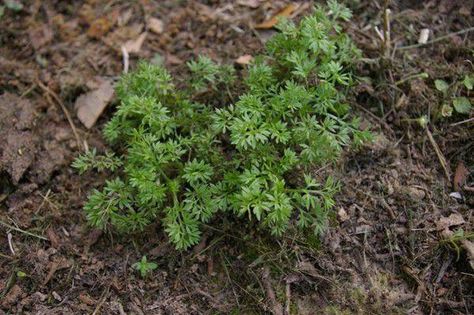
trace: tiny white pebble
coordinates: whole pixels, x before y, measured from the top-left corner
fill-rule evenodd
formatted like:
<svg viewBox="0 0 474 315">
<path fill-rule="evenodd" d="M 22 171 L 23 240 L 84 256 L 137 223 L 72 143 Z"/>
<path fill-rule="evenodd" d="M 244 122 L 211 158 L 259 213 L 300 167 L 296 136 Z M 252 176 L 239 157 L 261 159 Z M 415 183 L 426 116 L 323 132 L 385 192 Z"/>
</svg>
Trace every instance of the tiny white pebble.
<svg viewBox="0 0 474 315">
<path fill-rule="evenodd" d="M 449 196 L 454 198 L 457 199 L 462 199 L 462 195 L 458 192 L 453 192 L 449 194 Z"/>
<path fill-rule="evenodd" d="M 430 30 L 426 28 L 425 28 L 421 30 L 418 41 L 419 44 L 425 44 L 428 40 L 430 32 Z"/>
</svg>

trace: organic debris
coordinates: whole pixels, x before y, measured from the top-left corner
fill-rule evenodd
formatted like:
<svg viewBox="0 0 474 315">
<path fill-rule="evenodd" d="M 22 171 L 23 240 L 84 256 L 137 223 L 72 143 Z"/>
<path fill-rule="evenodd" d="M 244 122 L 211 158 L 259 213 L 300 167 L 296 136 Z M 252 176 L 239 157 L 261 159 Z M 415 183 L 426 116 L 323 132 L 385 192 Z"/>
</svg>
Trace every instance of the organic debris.
<svg viewBox="0 0 474 315">
<path fill-rule="evenodd" d="M 112 99 L 114 94 L 114 89 L 112 84 L 108 79 L 98 78 L 99 83 L 98 88 L 94 90 L 80 96 L 77 99 L 74 106 L 76 110 L 79 120 L 83 123 L 86 128 L 90 129 L 95 123 L 106 107 Z"/>
</svg>

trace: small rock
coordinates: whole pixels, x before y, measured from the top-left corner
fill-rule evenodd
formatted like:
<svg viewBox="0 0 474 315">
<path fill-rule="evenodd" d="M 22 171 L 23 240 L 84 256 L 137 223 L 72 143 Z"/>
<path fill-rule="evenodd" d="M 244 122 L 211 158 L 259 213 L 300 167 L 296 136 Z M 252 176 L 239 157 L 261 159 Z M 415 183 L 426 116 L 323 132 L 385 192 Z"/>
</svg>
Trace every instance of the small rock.
<svg viewBox="0 0 474 315">
<path fill-rule="evenodd" d="M 53 291 L 52 294 L 55 300 L 56 299 L 58 301 L 62 301 L 62 298 L 61 297 L 57 292 Z"/>
<path fill-rule="evenodd" d="M 461 194 L 458 192 L 453 192 L 449 194 L 449 196 L 456 199 L 461 200 L 463 199 Z"/>
</svg>

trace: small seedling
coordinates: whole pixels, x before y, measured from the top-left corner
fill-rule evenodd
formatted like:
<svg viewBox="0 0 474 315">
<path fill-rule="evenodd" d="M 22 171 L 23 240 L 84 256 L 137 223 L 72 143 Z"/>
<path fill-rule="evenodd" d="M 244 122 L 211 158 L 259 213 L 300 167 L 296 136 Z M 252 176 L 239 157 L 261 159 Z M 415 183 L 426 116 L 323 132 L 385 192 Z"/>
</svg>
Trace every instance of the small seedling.
<svg viewBox="0 0 474 315">
<path fill-rule="evenodd" d="M 473 240 L 474 238 L 474 232 L 465 232 L 462 228 L 458 228 L 453 234 L 442 241 L 441 244 L 443 244 L 447 246 L 451 249 L 455 251 L 457 256 L 457 260 L 459 260 L 461 251 L 460 243 L 464 240 Z"/>
<path fill-rule="evenodd" d="M 453 112 L 460 114 L 469 114 L 473 108 L 471 102 L 469 98 L 465 96 L 460 96 L 464 91 L 467 96 L 471 90 L 472 91 L 474 84 L 474 75 L 465 75 L 462 81 L 461 80 L 457 81 L 452 84 L 448 84 L 446 81 L 439 79 L 434 81 L 435 87 L 438 91 L 442 93 L 443 97 L 443 104 L 441 108 L 440 114 L 444 117 L 448 117 L 452 116 Z"/>
<path fill-rule="evenodd" d="M 142 278 L 145 278 L 149 272 L 150 272 L 156 269 L 157 268 L 157 264 L 152 262 L 148 262 L 146 256 L 143 256 L 141 260 L 133 264 L 132 267 L 139 272 Z"/>
</svg>

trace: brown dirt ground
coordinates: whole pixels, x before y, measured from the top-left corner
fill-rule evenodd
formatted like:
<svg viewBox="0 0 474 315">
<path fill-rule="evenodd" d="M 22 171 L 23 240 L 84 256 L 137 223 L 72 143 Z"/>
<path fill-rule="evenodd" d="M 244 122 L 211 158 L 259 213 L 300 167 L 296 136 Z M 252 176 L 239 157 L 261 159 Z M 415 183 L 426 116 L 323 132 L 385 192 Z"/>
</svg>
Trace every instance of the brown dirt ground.
<svg viewBox="0 0 474 315">
<path fill-rule="evenodd" d="M 274 240 L 253 232 L 242 222 L 240 231 L 235 231 L 235 223 L 222 219 L 222 229 L 208 227 L 202 243 L 188 252 L 178 252 L 168 245 L 165 236 L 158 225 L 130 238 L 88 229 L 81 208 L 89 190 L 102 184 L 106 175 L 79 176 L 69 166 L 85 142 L 91 147 L 106 148 L 100 136 L 101 127 L 114 109 L 111 105 L 90 131 L 77 120 L 73 106 L 77 97 L 88 90 L 88 83 L 99 77 L 115 80 L 122 71 L 121 43 L 138 37 L 150 16 L 160 18 L 164 23 L 164 32 L 160 35 L 149 32 L 139 54 L 131 56 L 131 69 L 138 59 L 160 58 L 179 80 L 186 80 L 185 62 L 201 52 L 218 61 L 231 62 L 243 54 L 257 54 L 269 32 L 256 31 L 250 26 L 285 6 L 286 1 L 261 1 L 256 9 L 232 1 L 25 1 L 23 10 L 17 12 L 7 9 L 0 19 L 0 273 L 0 313 L 55 314 L 164 314 L 267 313 L 272 311 L 272 303 L 287 304 L 292 314 L 474 314 L 473 273 L 468 254 L 460 244 L 459 254 L 445 241 L 442 218 L 458 218 L 449 228 L 473 232 L 473 191 L 462 191 L 464 200 L 450 198 L 455 169 L 462 161 L 471 171 L 474 166 L 473 124 L 451 125 L 465 118 L 457 116 L 431 122 L 428 128 L 448 163 L 451 173 L 448 181 L 426 132 L 411 120 L 437 110 L 442 100 L 433 83 L 436 77 L 451 82 L 473 71 L 473 32 L 452 36 L 438 43 L 405 50 L 392 50 L 389 58 L 381 59 L 380 42 L 374 29 L 383 25 L 383 6 L 376 1 L 348 1 L 354 10 L 354 19 L 346 26 L 366 58 L 359 66 L 359 75 L 368 79 L 358 86 L 354 100 L 355 114 L 364 118 L 376 135 L 376 141 L 359 152 L 349 154 L 330 170 L 343 183 L 331 227 L 323 240 L 303 240 L 295 236 Z M 434 38 L 474 26 L 474 7 L 467 1 L 394 1 L 390 3 L 392 44 L 400 46 L 416 43 L 421 28 L 429 28 Z M 130 267 L 143 256 L 159 264 L 151 276 L 144 280 Z M 61 105 L 69 112 L 77 129 L 78 143 Z M 409 75 L 427 72 L 430 78 L 405 80 Z M 268 301 L 268 286 L 275 291 L 276 301 Z M 464 184 L 472 188 L 474 178 L 467 176 Z M 304 6 L 299 16 L 306 14 L 310 6 Z"/>
</svg>

